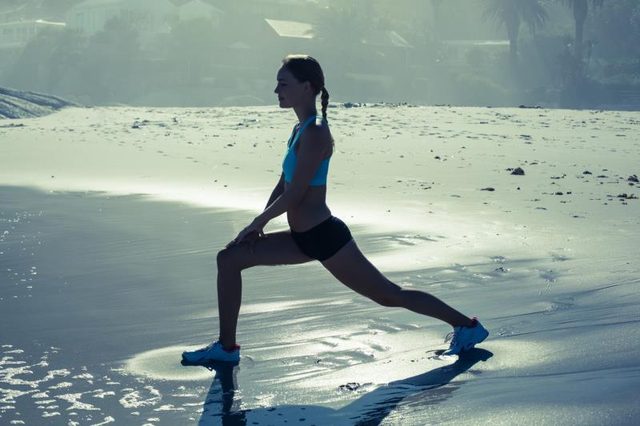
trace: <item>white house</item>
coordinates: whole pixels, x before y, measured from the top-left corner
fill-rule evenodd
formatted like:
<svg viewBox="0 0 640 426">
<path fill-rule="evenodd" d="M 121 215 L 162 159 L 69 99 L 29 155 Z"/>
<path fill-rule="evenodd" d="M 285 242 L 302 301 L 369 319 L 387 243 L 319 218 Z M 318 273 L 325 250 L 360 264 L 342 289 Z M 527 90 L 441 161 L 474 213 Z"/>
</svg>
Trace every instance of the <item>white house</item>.
<svg viewBox="0 0 640 426">
<path fill-rule="evenodd" d="M 116 17 L 122 17 L 131 21 L 142 34 L 161 34 L 170 32 L 170 22 L 177 14 L 177 7 L 168 0 L 87 0 L 69 9 L 67 16 L 67 23 L 69 28 L 78 30 L 86 35 L 90 36 L 103 30 L 108 21 Z"/>
<path fill-rule="evenodd" d="M 275 32 L 278 36 L 283 37 L 293 38 L 310 39 L 314 38 L 313 27 L 311 24 L 303 22 L 283 20 L 265 19 L 267 23 Z"/>
<path fill-rule="evenodd" d="M 57 22 L 52 22 L 39 19 L 37 20 L 23 20 L 11 22 L 0 23 L 0 49 L 20 49 L 27 45 L 32 39 L 36 37 L 39 32 L 45 29 L 61 30 L 65 28 L 65 23 Z"/>
</svg>

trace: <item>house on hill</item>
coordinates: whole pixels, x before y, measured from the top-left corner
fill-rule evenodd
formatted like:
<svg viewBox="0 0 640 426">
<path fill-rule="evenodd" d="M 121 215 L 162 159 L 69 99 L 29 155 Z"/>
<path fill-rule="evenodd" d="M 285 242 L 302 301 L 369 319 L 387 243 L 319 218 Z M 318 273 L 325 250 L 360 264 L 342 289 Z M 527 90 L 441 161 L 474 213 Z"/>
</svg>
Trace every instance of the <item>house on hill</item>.
<svg viewBox="0 0 640 426">
<path fill-rule="evenodd" d="M 87 0 L 72 7 L 67 14 L 67 23 L 69 28 L 77 30 L 88 36 L 92 35 L 103 30 L 107 22 L 113 18 L 120 17 L 130 21 L 143 34 L 152 35 L 170 32 L 170 22 L 178 13 L 177 7 L 170 0 Z"/>
<path fill-rule="evenodd" d="M 25 46 L 43 30 L 47 29 L 60 30 L 65 28 L 66 24 L 62 22 L 52 22 L 40 19 L 30 19 L 28 20 L 22 20 L 0 23 L 0 50 L 7 49 L 21 49 Z"/>
<path fill-rule="evenodd" d="M 52 22 L 40 19 L 29 19 L 27 20 L 19 20 L 0 23 L 0 75 L 2 75 L 12 62 L 18 58 L 25 47 L 43 31 L 61 31 L 65 29 L 65 23 L 59 22 Z"/>
</svg>

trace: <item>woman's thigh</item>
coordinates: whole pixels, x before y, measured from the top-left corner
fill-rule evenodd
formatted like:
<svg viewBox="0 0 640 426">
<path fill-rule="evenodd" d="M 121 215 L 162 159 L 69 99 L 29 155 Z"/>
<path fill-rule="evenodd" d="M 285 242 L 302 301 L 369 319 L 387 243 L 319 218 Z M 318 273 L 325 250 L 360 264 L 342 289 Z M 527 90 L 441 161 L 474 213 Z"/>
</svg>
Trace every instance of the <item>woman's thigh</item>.
<svg viewBox="0 0 640 426">
<path fill-rule="evenodd" d="M 244 269 L 254 266 L 263 265 L 279 265 L 298 264 L 307 262 L 314 260 L 301 252 L 291 236 L 290 231 L 285 231 L 268 233 L 253 242 L 244 242 L 230 246 L 222 250 L 218 254 L 218 267 L 226 265 Z"/>
<path fill-rule="evenodd" d="M 401 288 L 389 280 L 365 257 L 359 249 L 354 240 L 352 240 L 337 253 L 330 258 L 322 262 L 323 266 L 336 278 L 345 285 L 360 294 L 375 300 L 387 297 Z"/>
</svg>

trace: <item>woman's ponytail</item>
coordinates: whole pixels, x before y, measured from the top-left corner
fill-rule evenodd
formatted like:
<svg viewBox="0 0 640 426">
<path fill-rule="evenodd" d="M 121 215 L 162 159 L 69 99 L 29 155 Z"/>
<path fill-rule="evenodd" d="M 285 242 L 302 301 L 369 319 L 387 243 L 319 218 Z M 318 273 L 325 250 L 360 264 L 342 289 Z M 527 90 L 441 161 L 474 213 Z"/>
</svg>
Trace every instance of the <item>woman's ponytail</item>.
<svg viewBox="0 0 640 426">
<path fill-rule="evenodd" d="M 327 110 L 329 98 L 329 94 L 325 87 L 322 87 L 321 92 L 321 97 L 322 115 L 324 120 L 327 120 Z"/>
</svg>

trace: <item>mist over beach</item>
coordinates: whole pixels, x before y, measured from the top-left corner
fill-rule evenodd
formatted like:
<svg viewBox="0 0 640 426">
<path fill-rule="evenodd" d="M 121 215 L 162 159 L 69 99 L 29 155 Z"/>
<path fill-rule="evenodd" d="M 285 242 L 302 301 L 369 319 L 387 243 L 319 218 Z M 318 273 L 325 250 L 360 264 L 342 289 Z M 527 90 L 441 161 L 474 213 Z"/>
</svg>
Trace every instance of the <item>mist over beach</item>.
<svg viewBox="0 0 640 426">
<path fill-rule="evenodd" d="M 634 1 L 588 1 L 582 43 L 575 42 L 574 2 L 529 1 L 533 15 L 521 15 L 516 54 L 501 16 L 510 2 L 402 1 L 99 1 L 5 1 L 0 7 L 0 381 L 0 424 L 249 425 L 599 424 L 632 425 L 640 413 L 640 307 L 638 248 L 640 244 L 640 128 L 637 39 L 640 8 Z M 238 338 L 243 350 L 239 366 L 181 366 L 181 352 L 210 342 L 217 334 L 216 254 L 263 208 L 282 171 L 282 159 L 296 114 L 278 107 L 273 90 L 281 57 L 290 52 L 310 53 L 322 62 L 331 96 L 327 114 L 335 144 L 327 186 L 330 210 L 346 222 L 362 251 L 388 278 L 406 288 L 426 291 L 479 318 L 491 333 L 488 339 L 462 355 L 442 356 L 448 325 L 408 311 L 383 307 L 343 286 L 317 262 L 291 266 L 257 267 L 244 271 Z M 285 216 L 269 223 L 266 232 L 288 229 Z"/>
<path fill-rule="evenodd" d="M 514 2 L 503 0 L 312 0 L 4 0 L 0 6 L 0 87 L 46 93 L 85 105 L 122 105 L 175 107 L 272 105 L 274 81 L 279 59 L 290 53 L 310 53 L 323 64 L 331 97 L 339 102 L 378 102 L 480 106 L 530 106 L 637 110 L 640 105 L 640 5 L 634 0 L 525 0 Z"/>
</svg>

